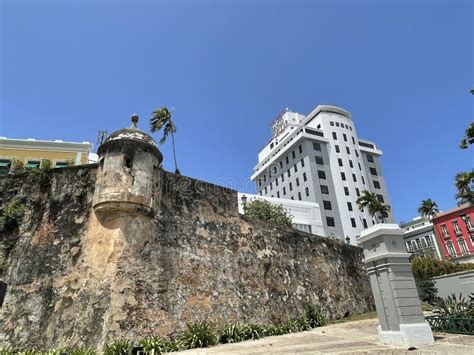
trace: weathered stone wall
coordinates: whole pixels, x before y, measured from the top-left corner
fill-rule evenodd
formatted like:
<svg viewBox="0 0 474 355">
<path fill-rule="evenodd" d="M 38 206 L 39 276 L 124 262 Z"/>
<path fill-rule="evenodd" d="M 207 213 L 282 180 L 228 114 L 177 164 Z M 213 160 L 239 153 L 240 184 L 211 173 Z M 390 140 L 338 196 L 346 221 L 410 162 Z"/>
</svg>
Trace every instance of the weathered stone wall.
<svg viewBox="0 0 474 355">
<path fill-rule="evenodd" d="M 235 191 L 200 181 L 163 172 L 159 180 L 162 193 L 154 216 L 124 214 L 96 215 L 91 207 L 96 171 L 95 166 L 81 168 L 74 167 L 54 171 L 51 177 L 43 178 L 29 174 L 0 178 L 0 211 L 14 198 L 28 208 L 18 229 L 0 234 L 0 278 L 9 284 L 4 305 L 0 310 L 0 340 L 15 347 L 35 346 L 42 348 L 84 345 L 98 347 L 116 338 L 135 338 L 155 334 L 167 336 L 183 329 L 187 323 L 206 319 L 220 324 L 229 322 L 270 323 L 297 317 L 303 313 L 306 304 L 315 304 L 332 319 L 374 308 L 368 279 L 361 263 L 362 251 L 358 248 L 290 229 L 284 229 L 240 216 L 237 211 L 237 197 Z"/>
</svg>

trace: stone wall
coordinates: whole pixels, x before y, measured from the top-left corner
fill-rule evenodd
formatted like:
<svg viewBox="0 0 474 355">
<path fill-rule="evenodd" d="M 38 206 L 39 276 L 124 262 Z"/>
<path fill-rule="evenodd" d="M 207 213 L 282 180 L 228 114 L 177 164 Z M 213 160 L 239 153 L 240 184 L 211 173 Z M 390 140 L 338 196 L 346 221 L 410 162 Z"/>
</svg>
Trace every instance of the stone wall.
<svg viewBox="0 0 474 355">
<path fill-rule="evenodd" d="M 96 175 L 96 166 L 62 168 L 45 177 L 37 173 L 0 177 L 0 211 L 15 198 L 27 209 L 19 228 L 0 232 L 0 278 L 8 284 L 5 302 L 0 311 L 0 342 L 16 347 L 34 346 L 44 348 L 86 345 L 99 348 L 116 338 L 135 338 L 155 334 L 170 336 L 183 329 L 187 324 L 207 319 L 219 325 L 230 322 L 271 323 L 301 316 L 307 303 L 317 305 L 330 319 L 374 309 L 371 291 L 361 260 L 363 252 L 358 248 L 291 229 L 278 228 L 260 221 L 247 219 L 237 213 L 237 191 L 164 172 L 159 173 L 160 194 L 154 216 L 120 213 L 97 216 L 91 207 Z"/>
</svg>

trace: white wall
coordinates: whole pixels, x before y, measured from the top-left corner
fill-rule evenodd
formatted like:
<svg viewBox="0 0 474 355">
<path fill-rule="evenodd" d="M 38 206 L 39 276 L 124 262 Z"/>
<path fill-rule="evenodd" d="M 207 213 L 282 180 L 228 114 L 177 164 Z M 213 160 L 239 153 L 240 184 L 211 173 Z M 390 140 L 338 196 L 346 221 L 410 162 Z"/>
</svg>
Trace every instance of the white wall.
<svg viewBox="0 0 474 355">
<path fill-rule="evenodd" d="M 242 200 L 244 194 L 247 198 L 247 203 L 255 199 L 261 199 L 277 205 L 283 205 L 290 212 L 293 217 L 293 224 L 295 228 L 307 231 L 309 230 L 306 226 L 311 226 L 311 233 L 320 236 L 325 236 L 319 204 L 317 203 L 278 198 L 274 198 L 238 192 L 238 203 L 239 213 L 244 214 Z"/>
</svg>

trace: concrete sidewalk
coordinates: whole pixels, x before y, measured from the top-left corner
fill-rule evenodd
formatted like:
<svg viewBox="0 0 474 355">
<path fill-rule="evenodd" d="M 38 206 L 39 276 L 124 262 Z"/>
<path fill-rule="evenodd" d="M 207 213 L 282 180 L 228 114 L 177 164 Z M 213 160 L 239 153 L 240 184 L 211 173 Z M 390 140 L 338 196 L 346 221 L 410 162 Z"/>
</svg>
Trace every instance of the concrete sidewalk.
<svg viewBox="0 0 474 355">
<path fill-rule="evenodd" d="M 419 354 L 454 354 L 458 355 L 465 354 L 474 355 L 474 336 L 439 333 L 435 333 L 435 344 L 428 346 L 422 346 L 415 350 L 384 345 L 378 342 L 377 328 L 378 322 L 377 318 L 368 320 L 356 321 L 336 324 L 314 329 L 309 331 L 278 336 L 268 337 L 259 340 L 249 341 L 233 344 L 227 344 L 205 349 L 190 350 L 178 353 L 183 355 L 226 354 L 314 354 L 406 354 L 412 355 Z"/>
</svg>

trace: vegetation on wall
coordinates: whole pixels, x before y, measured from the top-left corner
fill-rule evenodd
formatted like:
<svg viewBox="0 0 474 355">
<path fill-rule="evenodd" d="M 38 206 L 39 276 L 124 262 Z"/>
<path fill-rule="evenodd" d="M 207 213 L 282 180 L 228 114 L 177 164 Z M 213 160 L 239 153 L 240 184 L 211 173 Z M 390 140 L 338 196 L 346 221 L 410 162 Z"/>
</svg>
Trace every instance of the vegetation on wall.
<svg viewBox="0 0 474 355">
<path fill-rule="evenodd" d="M 12 231 L 19 227 L 19 223 L 20 224 L 26 209 L 20 202 L 17 198 L 13 198 L 5 207 L 0 213 L 0 230 L 7 232 Z"/>
<path fill-rule="evenodd" d="M 293 218 L 290 212 L 283 205 L 279 204 L 273 204 L 265 200 L 261 199 L 254 199 L 244 205 L 244 211 L 247 216 L 267 221 L 275 224 L 281 226 L 291 226 Z"/>
</svg>

